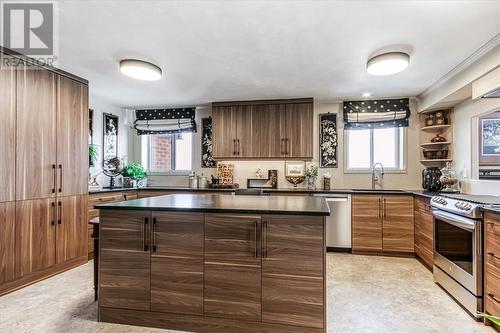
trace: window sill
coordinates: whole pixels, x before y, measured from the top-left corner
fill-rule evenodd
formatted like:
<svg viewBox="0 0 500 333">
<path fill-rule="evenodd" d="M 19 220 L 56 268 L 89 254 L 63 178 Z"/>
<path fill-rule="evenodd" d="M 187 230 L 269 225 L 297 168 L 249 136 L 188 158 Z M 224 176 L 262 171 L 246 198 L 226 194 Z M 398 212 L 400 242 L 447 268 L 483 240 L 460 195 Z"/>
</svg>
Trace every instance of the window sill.
<svg viewBox="0 0 500 333">
<path fill-rule="evenodd" d="M 372 174 L 372 170 L 370 169 L 345 169 L 344 172 L 344 174 Z M 407 169 L 385 169 L 384 172 L 384 174 L 407 174 Z"/>
<path fill-rule="evenodd" d="M 147 172 L 148 176 L 189 176 L 192 172 L 193 171 L 182 170 L 176 171 L 178 170 L 171 170 L 173 171 L 157 172 Z"/>
</svg>

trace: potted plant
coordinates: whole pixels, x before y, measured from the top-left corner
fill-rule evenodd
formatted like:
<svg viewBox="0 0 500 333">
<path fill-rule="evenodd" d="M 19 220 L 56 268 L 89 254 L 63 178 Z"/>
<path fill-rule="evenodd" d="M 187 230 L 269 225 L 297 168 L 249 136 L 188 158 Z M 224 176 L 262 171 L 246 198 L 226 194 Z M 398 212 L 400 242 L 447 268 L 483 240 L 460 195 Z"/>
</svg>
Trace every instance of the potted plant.
<svg viewBox="0 0 500 333">
<path fill-rule="evenodd" d="M 308 189 L 315 189 L 315 186 L 316 180 L 318 176 L 318 166 L 312 163 L 306 169 L 305 174 L 307 178 L 307 185 Z"/>
<path fill-rule="evenodd" d="M 96 163 L 99 155 L 98 148 L 98 146 L 93 144 L 89 144 L 88 146 L 89 158 L 89 166 L 91 167 L 95 166 Z"/>
<path fill-rule="evenodd" d="M 124 187 L 133 187 L 137 185 L 137 182 L 144 180 L 147 176 L 147 174 L 144 168 L 141 164 L 137 163 L 132 163 L 127 165 L 126 165 L 122 173 L 123 179 L 123 183 Z"/>
</svg>

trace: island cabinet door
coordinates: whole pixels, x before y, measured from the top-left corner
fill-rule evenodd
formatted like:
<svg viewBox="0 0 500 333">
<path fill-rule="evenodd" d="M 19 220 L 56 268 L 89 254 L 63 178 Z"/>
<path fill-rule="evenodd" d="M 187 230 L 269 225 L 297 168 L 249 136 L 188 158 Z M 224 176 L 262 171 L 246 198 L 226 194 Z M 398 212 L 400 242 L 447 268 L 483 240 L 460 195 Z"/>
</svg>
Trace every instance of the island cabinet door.
<svg viewBox="0 0 500 333">
<path fill-rule="evenodd" d="M 275 215 L 262 217 L 262 321 L 272 323 L 319 328 L 324 328 L 325 259 L 324 222 L 324 217 Z"/>
<path fill-rule="evenodd" d="M 153 212 L 151 270 L 151 311 L 186 314 L 203 315 L 203 267 L 204 220 L 203 213 L 173 212 Z"/>
<path fill-rule="evenodd" d="M 106 307 L 141 310 L 150 310 L 150 237 L 151 213 L 146 211 L 114 210 L 100 210 L 100 253 L 99 306 Z"/>
<path fill-rule="evenodd" d="M 204 312 L 206 316 L 240 319 L 257 321 L 261 321 L 261 276 L 260 237 L 261 220 L 260 216 L 250 215 L 218 214 L 205 214 L 205 245 Z"/>
</svg>

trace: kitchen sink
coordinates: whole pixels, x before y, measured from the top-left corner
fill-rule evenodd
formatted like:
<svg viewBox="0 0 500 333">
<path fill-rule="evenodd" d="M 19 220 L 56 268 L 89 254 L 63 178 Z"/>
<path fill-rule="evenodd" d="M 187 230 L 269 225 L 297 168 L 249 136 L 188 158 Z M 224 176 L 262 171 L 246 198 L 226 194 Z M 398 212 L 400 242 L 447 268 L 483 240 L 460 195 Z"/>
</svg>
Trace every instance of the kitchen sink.
<svg viewBox="0 0 500 333">
<path fill-rule="evenodd" d="M 378 192 L 399 192 L 403 193 L 407 191 L 395 189 L 352 189 L 353 192 L 357 192 L 355 191 L 362 192 L 371 192 L 369 191 Z"/>
</svg>

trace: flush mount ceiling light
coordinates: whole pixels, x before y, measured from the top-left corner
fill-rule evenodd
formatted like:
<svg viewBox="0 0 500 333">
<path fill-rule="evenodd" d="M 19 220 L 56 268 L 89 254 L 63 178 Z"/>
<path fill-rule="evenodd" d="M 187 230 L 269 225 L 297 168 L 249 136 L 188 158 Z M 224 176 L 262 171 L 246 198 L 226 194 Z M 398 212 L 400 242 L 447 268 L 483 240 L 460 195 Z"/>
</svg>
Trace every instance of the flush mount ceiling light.
<svg viewBox="0 0 500 333">
<path fill-rule="evenodd" d="M 399 52 L 391 52 L 378 55 L 369 59 L 367 63 L 367 72 L 370 74 L 380 76 L 386 75 L 390 75 L 404 71 L 408 67 L 409 63 L 409 56 L 407 53 Z"/>
<path fill-rule="evenodd" d="M 134 59 L 125 59 L 120 61 L 120 70 L 123 74 L 136 79 L 148 81 L 153 81 L 161 79 L 162 75 L 162 71 L 161 68 L 151 63 L 145 61 Z"/>
<path fill-rule="evenodd" d="M 371 97 L 371 93 L 367 92 L 366 92 L 362 94 L 363 95 L 361 96 L 366 98 L 367 97 Z"/>
</svg>

